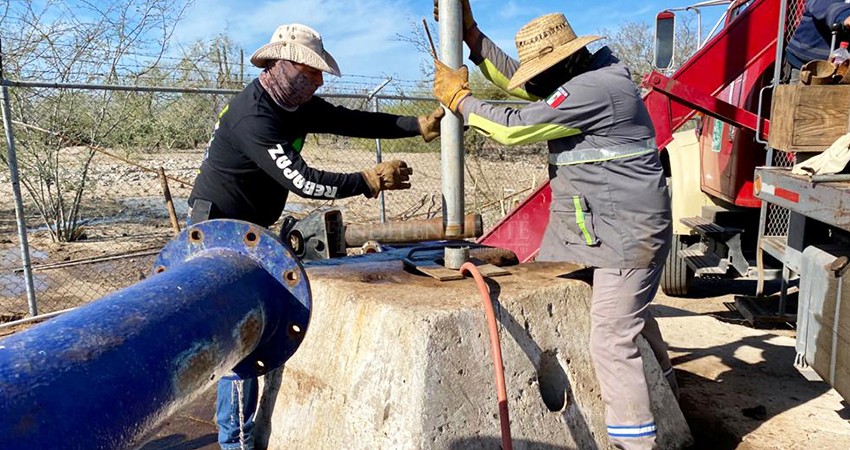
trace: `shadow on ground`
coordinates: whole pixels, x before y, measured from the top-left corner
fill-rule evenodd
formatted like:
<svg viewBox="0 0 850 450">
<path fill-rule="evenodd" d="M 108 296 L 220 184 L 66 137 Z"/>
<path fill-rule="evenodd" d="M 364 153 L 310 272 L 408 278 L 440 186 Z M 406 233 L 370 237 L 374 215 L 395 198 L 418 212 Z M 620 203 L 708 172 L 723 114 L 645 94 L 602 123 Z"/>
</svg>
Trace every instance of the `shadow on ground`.
<svg viewBox="0 0 850 450">
<path fill-rule="evenodd" d="M 807 381 L 793 366 L 796 353 L 795 347 L 770 342 L 777 335 L 766 333 L 761 335 L 745 336 L 732 342 L 706 348 L 682 346 L 670 346 L 669 351 L 676 356 L 672 358 L 676 371 L 681 393 L 680 404 L 691 428 L 696 442 L 694 449 L 726 450 L 755 448 L 741 439 L 759 428 L 764 422 L 820 396 L 830 390 L 828 383 Z M 659 317 L 687 317 L 701 314 L 667 305 L 655 305 L 654 309 Z M 706 369 L 698 371 L 705 373 L 722 368 L 726 368 L 711 379 L 680 368 L 693 366 L 706 363 Z M 753 349 L 760 353 L 759 362 L 749 362 L 739 357 L 743 349 L 752 355 Z M 835 412 L 840 417 L 850 416 L 850 408 L 845 404 L 843 410 Z M 787 423 L 787 429 L 794 429 L 794 423 Z"/>
</svg>

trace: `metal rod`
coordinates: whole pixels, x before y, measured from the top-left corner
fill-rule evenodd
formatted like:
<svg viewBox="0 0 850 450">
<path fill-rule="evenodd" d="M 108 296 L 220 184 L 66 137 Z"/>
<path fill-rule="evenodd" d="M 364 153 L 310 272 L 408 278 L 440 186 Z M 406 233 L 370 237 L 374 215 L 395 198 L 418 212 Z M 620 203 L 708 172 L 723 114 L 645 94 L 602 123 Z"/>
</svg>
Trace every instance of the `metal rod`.
<svg viewBox="0 0 850 450">
<path fill-rule="evenodd" d="M 463 234 L 459 236 L 449 236 L 444 227 L 443 219 L 439 218 L 422 220 L 411 220 L 395 222 L 390 222 L 381 225 L 373 224 L 349 224 L 345 226 L 345 243 L 347 248 L 354 248 L 359 247 L 369 241 L 375 241 L 382 244 L 405 243 L 440 240 L 455 238 L 477 238 L 483 234 L 483 223 L 480 214 L 469 214 L 464 217 Z"/>
<path fill-rule="evenodd" d="M 838 182 L 845 182 L 850 181 L 850 174 L 826 174 L 822 175 L 812 175 L 812 182 L 815 183 Z"/>
<path fill-rule="evenodd" d="M 455 237 L 464 234 L 463 224 L 464 208 L 464 184 L 463 121 L 461 116 L 457 114 L 446 114 L 441 123 L 441 162 L 443 205 L 443 215 L 447 237 Z M 440 19 L 439 23 L 440 35 L 440 49 L 442 62 L 452 69 L 459 69 L 462 64 L 462 12 L 460 0 L 439 0 Z"/>
<path fill-rule="evenodd" d="M 160 167 L 158 172 L 160 177 L 161 185 L 165 201 L 166 207 L 175 237 L 181 232 L 178 218 L 175 209 L 164 168 Z"/>
<path fill-rule="evenodd" d="M 70 311 L 78 308 L 76 307 L 72 307 L 64 310 L 56 311 L 49 313 L 40 314 L 40 315 L 0 324 L 0 329 L 10 328 L 10 327 L 27 324 L 27 323 L 43 321 Z"/>
<path fill-rule="evenodd" d="M 2 98 L 2 107 L 3 123 L 6 137 L 7 153 L 7 161 L 10 171 L 10 176 L 14 199 L 18 236 L 21 250 L 21 254 L 29 312 L 32 317 L 38 315 L 28 241 L 25 215 L 19 177 L 10 109 L 9 92 L 7 86 L 1 86 L 0 91 Z"/>
<path fill-rule="evenodd" d="M 702 49 L 702 22 L 701 11 L 699 7 L 691 6 L 683 8 L 687 11 L 693 11 L 697 16 L 697 49 Z"/>
<path fill-rule="evenodd" d="M 760 207 L 756 254 L 757 270 L 756 297 L 760 297 L 764 296 L 765 275 L 764 254 L 763 244 L 766 233 L 769 203 L 762 200 Z M 765 166 L 773 166 L 774 156 L 775 149 L 767 145 L 766 150 Z M 784 261 L 781 262 L 784 266 Z"/>
<path fill-rule="evenodd" d="M 781 62 L 784 60 L 785 42 L 787 4 L 787 0 L 781 0 L 780 2 L 778 24 L 778 33 L 777 38 L 773 80 L 772 84 L 774 87 L 780 84 L 782 73 L 782 66 Z"/>
<path fill-rule="evenodd" d="M 386 212 L 386 206 L 385 193 L 382 189 L 379 195 L 379 209 L 380 219 L 381 223 L 386 223 L 387 219 Z M 382 162 L 382 148 L 381 139 L 377 138 L 375 141 L 376 155 L 376 163 L 379 164 Z M 373 100 L 373 111 L 377 113 L 380 111 L 379 100 L 376 96 Z"/>
<path fill-rule="evenodd" d="M 373 112 L 380 112 L 379 98 L 377 96 L 381 90 L 385 88 L 392 80 L 392 77 L 389 77 L 385 80 L 367 95 L 367 101 L 372 103 Z M 386 223 L 386 211 L 385 194 L 383 190 L 379 194 L 379 210 L 381 223 Z M 375 141 L 376 151 L 376 163 L 379 164 L 382 162 L 382 148 L 381 139 L 377 138 Z"/>
<path fill-rule="evenodd" d="M 782 276 L 780 287 L 780 295 L 779 300 L 778 313 L 779 317 L 784 317 L 787 311 L 788 297 L 788 293 L 789 281 L 791 276 L 791 272 L 789 267 L 783 261 Z"/>
<path fill-rule="evenodd" d="M 423 20 L 423 24 L 428 41 L 429 42 L 433 58 L 435 59 L 439 59 L 434 42 L 431 35 L 426 19 L 423 17 L 422 22 Z"/>
<path fill-rule="evenodd" d="M 33 271 L 42 271 L 84 265 L 89 264 L 93 264 L 115 260 L 149 256 L 156 255 L 161 251 L 161 246 L 160 248 L 155 249 L 135 251 L 123 254 L 114 255 L 103 257 L 98 257 L 67 261 L 58 263 L 37 265 L 33 266 Z M 16 269 L 15 273 L 19 272 L 23 269 Z"/>
</svg>

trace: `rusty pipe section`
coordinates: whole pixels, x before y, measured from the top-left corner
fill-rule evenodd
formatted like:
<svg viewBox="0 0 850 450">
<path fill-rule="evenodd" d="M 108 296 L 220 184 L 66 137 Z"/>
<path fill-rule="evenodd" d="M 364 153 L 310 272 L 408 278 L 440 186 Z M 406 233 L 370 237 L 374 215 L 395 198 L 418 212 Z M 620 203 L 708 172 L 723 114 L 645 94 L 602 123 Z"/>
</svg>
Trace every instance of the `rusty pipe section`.
<svg viewBox="0 0 850 450">
<path fill-rule="evenodd" d="M 346 247 L 359 247 L 370 241 L 376 241 L 382 244 L 398 244 L 449 239 L 476 238 L 483 234 L 483 222 L 480 214 L 470 214 L 464 216 L 463 234 L 459 235 L 448 233 L 442 218 L 437 218 L 425 220 L 415 220 L 395 222 L 390 222 L 382 224 L 349 224 L 345 226 L 345 241 Z"/>
</svg>

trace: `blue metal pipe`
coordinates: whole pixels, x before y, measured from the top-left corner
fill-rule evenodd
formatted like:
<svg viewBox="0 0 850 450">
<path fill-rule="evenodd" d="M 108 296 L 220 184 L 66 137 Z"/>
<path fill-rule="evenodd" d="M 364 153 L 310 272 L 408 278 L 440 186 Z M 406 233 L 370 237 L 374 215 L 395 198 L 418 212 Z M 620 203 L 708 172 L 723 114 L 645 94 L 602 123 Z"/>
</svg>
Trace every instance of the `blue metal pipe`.
<svg viewBox="0 0 850 450">
<path fill-rule="evenodd" d="M 242 377 L 255 376 L 280 366 L 298 348 L 308 324 L 310 310 L 309 287 L 299 264 L 273 234 L 247 223 L 234 221 L 208 221 L 189 228 L 164 249 L 155 265 L 156 276 L 0 341 L 0 449 L 118 449 L 140 444 L 135 440 L 232 369 Z"/>
</svg>

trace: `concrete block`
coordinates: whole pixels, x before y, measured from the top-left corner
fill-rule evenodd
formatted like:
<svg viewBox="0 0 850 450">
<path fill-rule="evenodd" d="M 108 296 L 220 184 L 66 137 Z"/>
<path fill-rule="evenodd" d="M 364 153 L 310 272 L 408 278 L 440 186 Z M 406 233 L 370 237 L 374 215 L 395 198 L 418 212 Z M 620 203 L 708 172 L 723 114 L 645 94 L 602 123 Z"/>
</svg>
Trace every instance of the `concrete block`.
<svg viewBox="0 0 850 450">
<path fill-rule="evenodd" d="M 258 418 L 258 440 L 270 449 L 495 449 L 501 444 L 492 358 L 481 300 L 473 280 L 441 282 L 404 271 L 400 260 L 313 268 L 308 270 L 314 300 L 312 321 L 302 346 L 284 369 L 266 376 Z M 608 449 L 603 406 L 588 349 L 590 285 L 569 266 L 546 263 L 534 263 L 510 268 L 511 275 L 489 279 L 499 321 L 514 449 Z M 647 343 L 641 342 L 662 449 L 682 448 L 691 442 L 690 431 Z"/>
</svg>

